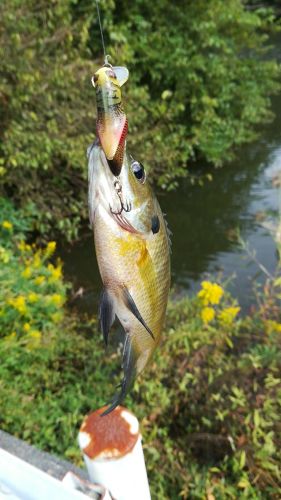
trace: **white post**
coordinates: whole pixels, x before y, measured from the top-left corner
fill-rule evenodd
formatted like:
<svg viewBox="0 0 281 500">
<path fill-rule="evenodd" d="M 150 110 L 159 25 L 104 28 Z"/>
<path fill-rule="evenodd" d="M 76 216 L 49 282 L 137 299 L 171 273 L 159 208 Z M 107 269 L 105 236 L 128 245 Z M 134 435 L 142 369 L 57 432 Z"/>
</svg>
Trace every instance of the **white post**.
<svg viewBox="0 0 281 500">
<path fill-rule="evenodd" d="M 102 485 L 107 488 L 116 500 L 149 500 L 151 499 L 139 429 L 139 424 L 137 419 L 133 414 L 123 407 L 119 406 L 108 415 L 100 416 L 106 408 L 102 408 L 92 413 L 85 418 L 80 429 L 78 437 L 79 444 L 82 451 L 89 475 L 91 481 Z"/>
</svg>

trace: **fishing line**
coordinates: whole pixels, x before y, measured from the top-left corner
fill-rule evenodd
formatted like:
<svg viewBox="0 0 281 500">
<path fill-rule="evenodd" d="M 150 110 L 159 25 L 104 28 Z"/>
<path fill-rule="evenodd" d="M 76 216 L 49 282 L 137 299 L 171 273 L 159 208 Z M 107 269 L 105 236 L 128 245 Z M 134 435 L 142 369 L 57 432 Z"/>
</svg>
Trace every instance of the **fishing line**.
<svg viewBox="0 0 281 500">
<path fill-rule="evenodd" d="M 106 54 L 105 44 L 104 39 L 102 27 L 101 20 L 100 12 L 99 7 L 98 0 L 95 0 L 96 4 L 97 11 L 99 24 L 101 37 L 102 45 L 103 46 L 104 58 L 105 64 L 108 64 L 108 56 Z"/>
</svg>

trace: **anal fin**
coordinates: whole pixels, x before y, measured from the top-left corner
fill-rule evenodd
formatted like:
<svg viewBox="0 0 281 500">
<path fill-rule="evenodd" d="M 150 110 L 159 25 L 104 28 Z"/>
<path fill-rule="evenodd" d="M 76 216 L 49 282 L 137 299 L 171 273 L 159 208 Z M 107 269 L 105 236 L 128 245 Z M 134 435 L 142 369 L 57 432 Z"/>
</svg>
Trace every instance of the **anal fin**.
<svg viewBox="0 0 281 500">
<path fill-rule="evenodd" d="M 128 289 L 124 285 L 123 290 L 123 296 L 125 304 L 130 311 L 139 321 L 144 327 L 152 338 L 154 340 L 156 339 L 155 338 L 152 332 L 142 317 L 135 303 L 133 298 L 130 293 Z"/>
<path fill-rule="evenodd" d="M 99 309 L 99 313 L 100 325 L 103 336 L 106 346 L 108 345 L 108 338 L 110 329 L 114 321 L 115 317 L 114 304 L 112 298 L 109 293 L 107 289 L 105 288 L 102 293 L 101 296 Z"/>
</svg>

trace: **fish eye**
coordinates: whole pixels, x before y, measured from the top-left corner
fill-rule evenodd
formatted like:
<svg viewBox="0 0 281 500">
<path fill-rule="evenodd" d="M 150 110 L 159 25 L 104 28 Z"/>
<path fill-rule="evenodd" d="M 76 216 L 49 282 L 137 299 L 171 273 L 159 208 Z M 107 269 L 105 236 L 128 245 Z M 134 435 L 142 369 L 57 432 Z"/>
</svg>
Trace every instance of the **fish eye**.
<svg viewBox="0 0 281 500">
<path fill-rule="evenodd" d="M 137 161 L 133 161 L 132 165 L 131 166 L 133 172 L 136 178 L 139 182 L 144 183 L 145 181 L 146 176 L 144 167 L 141 163 Z"/>
</svg>

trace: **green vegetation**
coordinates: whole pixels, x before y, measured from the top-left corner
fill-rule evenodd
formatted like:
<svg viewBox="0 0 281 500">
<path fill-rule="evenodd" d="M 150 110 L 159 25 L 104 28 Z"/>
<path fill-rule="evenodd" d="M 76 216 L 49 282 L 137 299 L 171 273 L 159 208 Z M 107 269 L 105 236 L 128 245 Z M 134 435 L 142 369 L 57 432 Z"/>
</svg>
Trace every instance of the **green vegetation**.
<svg viewBox="0 0 281 500">
<path fill-rule="evenodd" d="M 280 68 L 276 62 L 264 58 L 268 34 L 276 28 L 271 10 L 247 11 L 240 0 L 218 0 L 172 3 L 167 0 L 155 1 L 142 0 L 131 2 L 100 2 L 107 46 L 114 64 L 125 64 L 130 68 L 131 76 L 125 90 L 126 108 L 129 119 L 131 151 L 150 167 L 154 178 L 162 188 L 171 189 L 178 178 L 188 175 L 188 165 L 196 158 L 218 165 L 232 158 L 236 147 L 255 138 L 258 124 L 272 119 L 269 96 L 279 88 Z M 95 120 L 95 100 L 90 78 L 100 64 L 101 44 L 95 7 L 92 1 L 56 0 L 50 2 L 46 0 L 2 0 L 0 7 L 0 110 L 2 127 L 0 133 L 0 181 L 2 193 L 10 195 L 23 208 L 30 199 L 35 204 L 34 226 L 42 234 L 51 229 L 62 232 L 69 240 L 76 237 L 80 219 L 86 217 L 86 148 L 94 138 Z"/>
<path fill-rule="evenodd" d="M 85 150 L 94 138 L 95 100 L 90 78 L 101 63 L 101 42 L 94 3 L 87 0 L 3 0 L 0 4 L 0 248 L 0 427 L 46 450 L 82 464 L 76 438 L 83 415 L 108 401 L 120 376 L 120 359 L 115 347 L 105 353 L 96 318 L 78 317 L 66 309 L 67 293 L 71 286 L 63 280 L 63 263 L 55 259 L 56 242 L 48 240 L 58 234 L 69 240 L 76 239 L 82 220 L 87 217 L 86 190 L 87 172 Z M 220 284 L 204 281 L 197 297 L 170 302 L 164 340 L 148 370 L 136 384 L 126 403 L 141 420 L 146 458 L 153 499 L 278 499 L 281 493 L 280 460 L 281 359 L 280 352 L 281 312 L 281 273 L 260 293 L 257 309 L 251 314 L 241 319 L 238 305 Z M 129 142 L 132 153 L 147 165 L 155 182 L 163 189 L 172 189 L 181 178 L 189 175 L 189 165 L 196 160 L 218 166 L 232 159 L 238 146 L 253 139 L 258 132 L 258 126 L 271 120 L 270 96 L 279 90 L 280 66 L 266 55 L 269 34 L 279 29 L 271 9 L 246 9 L 242 0 L 216 0 L 172 3 L 167 0 L 112 1 L 101 3 L 106 45 L 114 64 L 128 65 L 131 78 L 123 91 L 130 128 Z"/>
<path fill-rule="evenodd" d="M 0 199 L 0 234 L 1 238 L 0 255 L 0 367 L 0 398 L 1 404 L 0 427 L 31 441 L 45 449 L 66 454 L 71 443 L 70 434 L 74 438 L 77 422 L 81 420 L 81 415 L 90 408 L 84 404 L 87 399 L 83 394 L 87 386 L 86 394 L 94 393 L 93 375 L 97 382 L 107 373 L 101 345 L 93 339 L 92 325 L 89 321 L 82 334 L 87 333 L 88 339 L 76 331 L 75 319 L 67 319 L 68 315 L 64 313 L 63 305 L 66 299 L 67 286 L 62 280 L 62 262 L 55 262 L 52 256 L 55 249 L 55 242 L 50 242 L 43 248 L 39 248 L 26 242 L 26 236 L 23 232 L 23 227 L 27 234 L 32 227 L 32 218 L 27 218 L 13 209 L 12 204 Z M 101 400 L 94 399 L 95 404 L 101 404 Z"/>
<path fill-rule="evenodd" d="M 17 216 L 10 204 L 1 199 L 0 208 L 1 212 L 0 231 L 1 242 L 0 251 L 0 260 L 1 264 L 0 273 L 1 288 L 0 297 L 1 336 L 8 342 L 18 341 L 29 349 L 34 345 L 44 342 L 48 343 L 53 334 L 53 330 L 56 323 L 61 321 L 62 315 L 61 308 L 66 298 L 66 288 L 61 279 L 62 274 L 60 261 L 55 265 L 48 262 L 56 247 L 56 242 L 49 242 L 45 249 L 39 249 L 32 245 L 26 243 L 22 234 L 22 227 L 28 227 L 28 220 L 25 225 Z"/>
<path fill-rule="evenodd" d="M 145 452 L 153 498 L 158 499 L 237 499 L 278 499 L 281 491 L 280 458 L 281 357 L 280 352 L 281 314 L 277 301 L 281 296 L 281 278 L 277 276 L 266 288 L 266 293 L 259 296 L 259 306 L 252 316 L 239 318 L 239 307 L 222 286 L 205 280 L 196 298 L 170 302 L 164 341 L 150 368 L 136 384 L 134 390 L 125 402 L 141 420 Z M 28 231 L 33 221 L 25 218 L 2 199 L 0 221 L 1 234 L 0 349 L 0 398 L 1 404 L 0 427 L 44 449 L 82 464 L 76 440 L 79 425 L 86 413 L 102 405 L 112 394 L 120 376 L 120 360 L 115 348 L 106 355 L 95 321 L 63 314 L 66 286 L 62 280 L 61 263 L 49 262 L 55 246 L 52 241 L 42 249 L 28 245 L 20 226 Z"/>
</svg>

